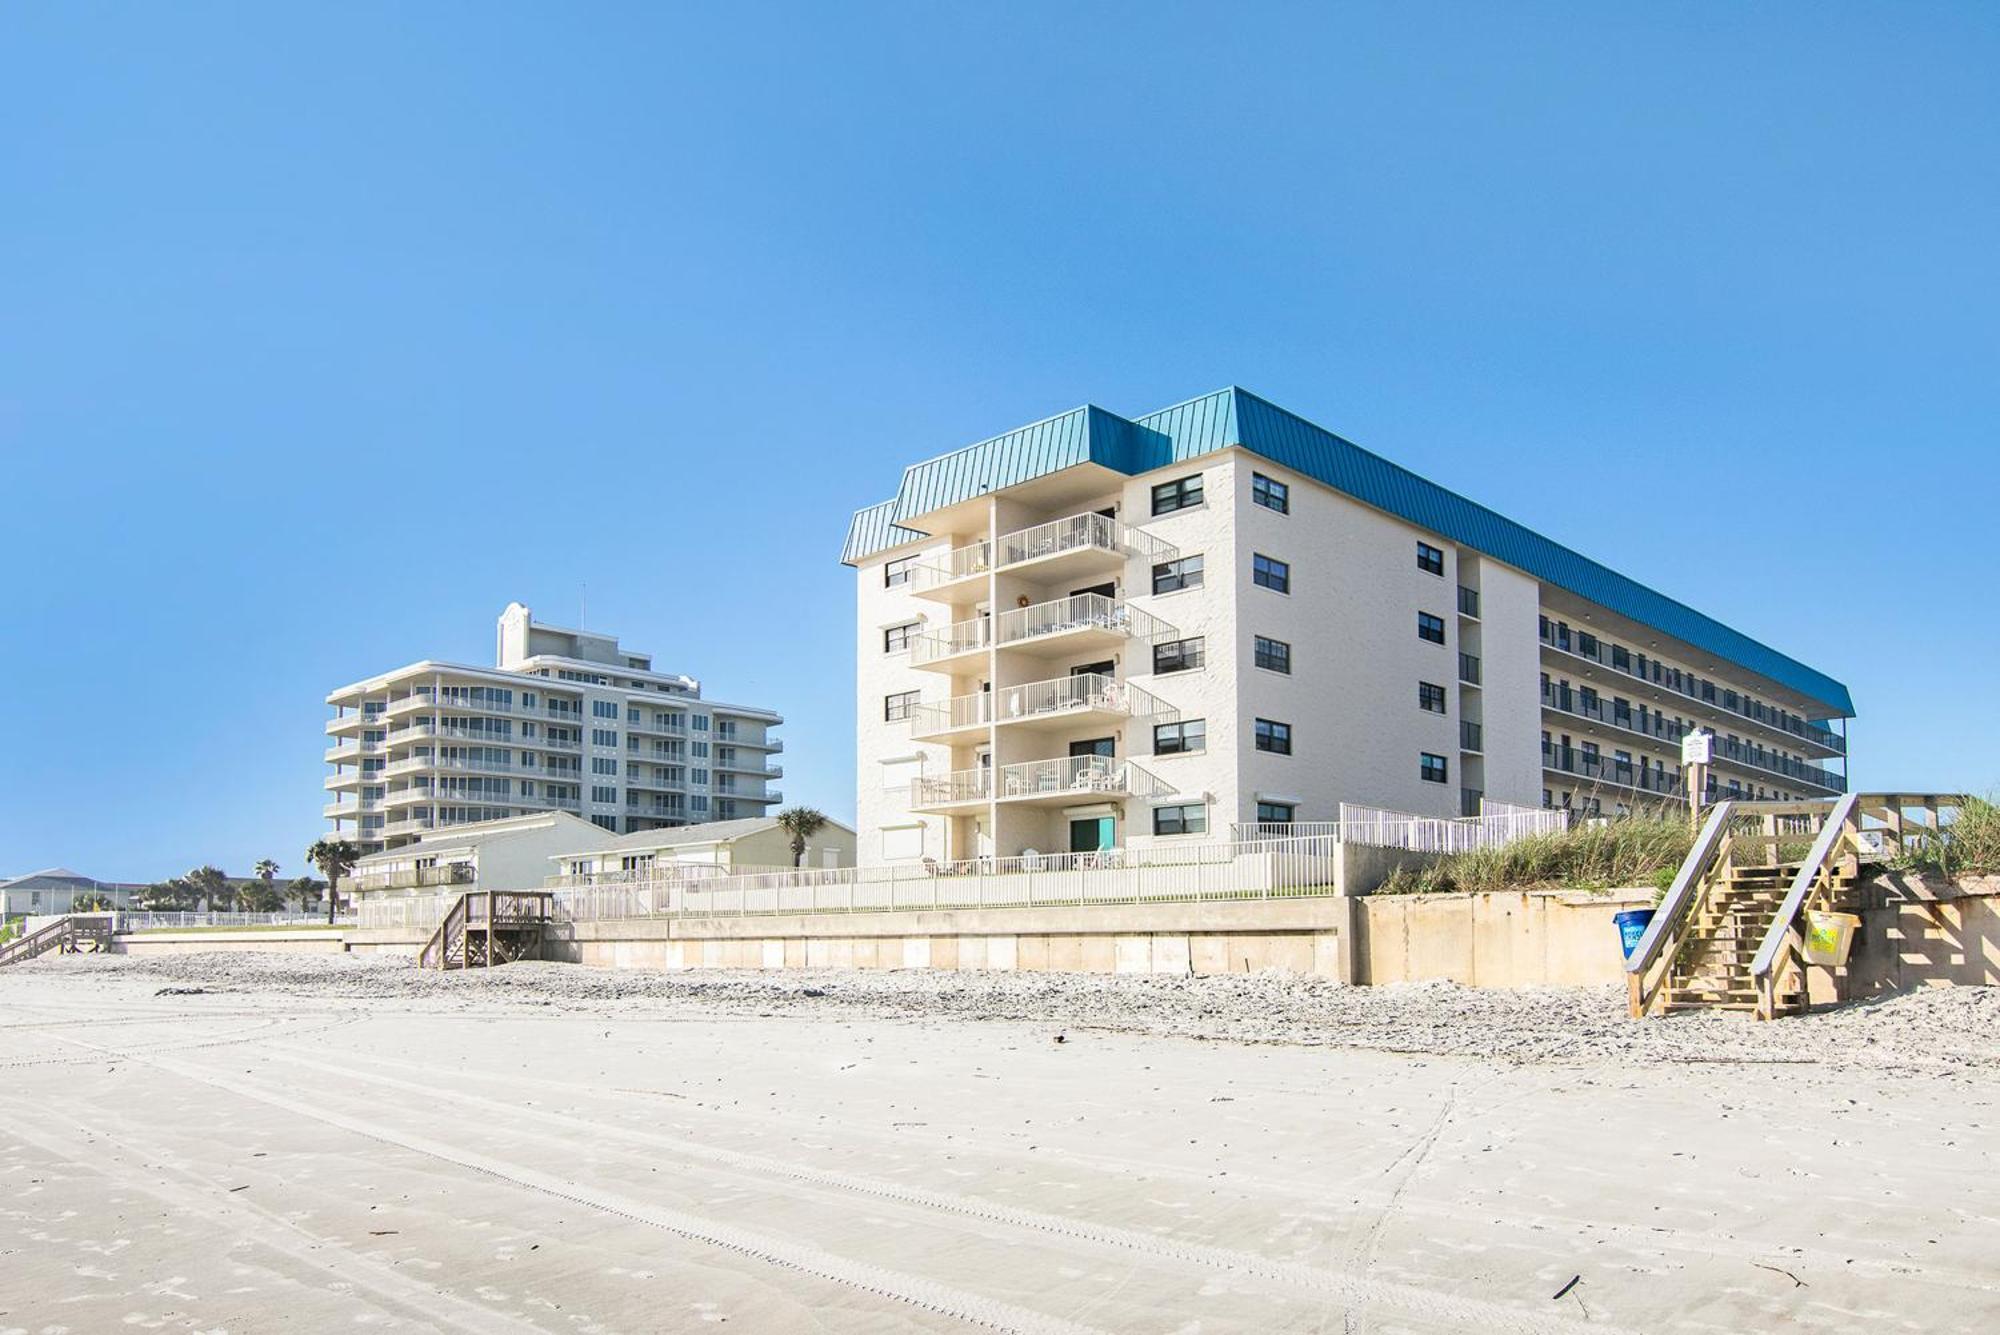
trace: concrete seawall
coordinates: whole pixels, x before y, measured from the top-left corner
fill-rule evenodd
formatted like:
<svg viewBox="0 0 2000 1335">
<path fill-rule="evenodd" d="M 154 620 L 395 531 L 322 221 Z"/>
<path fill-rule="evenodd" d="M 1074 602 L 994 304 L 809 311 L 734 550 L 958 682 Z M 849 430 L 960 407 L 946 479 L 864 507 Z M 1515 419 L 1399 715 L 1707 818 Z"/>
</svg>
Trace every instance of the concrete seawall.
<svg viewBox="0 0 2000 1335">
<path fill-rule="evenodd" d="M 1105 906 L 639 919 L 560 925 L 551 931 L 549 957 L 604 969 L 813 968 L 999 970 L 1202 975 L 1279 969 L 1371 984 L 1441 980 L 1492 988 L 1618 983 L 1624 974 L 1612 915 L 1654 901 L 1650 888 L 1603 892 L 1541 891 L 1453 895 L 1400 895 Z M 1866 997 L 1925 985 L 2000 984 L 2000 877 L 1953 885 L 1889 875 L 1872 884 L 1850 964 L 1838 977 L 1814 970 L 1815 1000 Z M 216 950 L 417 953 L 425 935 L 408 930 L 302 929 L 295 932 L 177 931 L 122 935 L 115 948 L 134 954 Z"/>
</svg>

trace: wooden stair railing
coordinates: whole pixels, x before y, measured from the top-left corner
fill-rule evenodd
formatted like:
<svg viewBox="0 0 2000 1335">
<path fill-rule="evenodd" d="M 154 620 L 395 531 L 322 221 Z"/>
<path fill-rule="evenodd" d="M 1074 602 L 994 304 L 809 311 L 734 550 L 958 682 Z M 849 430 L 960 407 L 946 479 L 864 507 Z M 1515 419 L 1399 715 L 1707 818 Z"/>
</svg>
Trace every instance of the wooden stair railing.
<svg viewBox="0 0 2000 1335">
<path fill-rule="evenodd" d="M 110 918 L 101 915 L 71 916 L 60 917 L 36 930 L 0 946 L 0 966 L 23 962 L 53 952 L 72 954 L 102 951 L 108 948 L 112 933 Z"/>
<path fill-rule="evenodd" d="M 1684 1007 L 1741 1009 L 1764 1019 L 1805 1011 L 1810 999 L 1803 930 L 1808 912 L 1855 907 L 1864 862 L 1899 855 L 1918 845 L 1947 837 L 1943 812 L 1964 799 L 1937 795 L 1848 795 L 1821 802 L 1731 801 L 1716 805 L 1640 943 L 1627 962 L 1629 1011 L 1634 1017 Z"/>
<path fill-rule="evenodd" d="M 459 895 L 419 954 L 419 967 L 443 970 L 491 966 L 536 957 L 540 954 L 551 918 L 554 895 L 547 891 L 469 891 Z"/>
</svg>

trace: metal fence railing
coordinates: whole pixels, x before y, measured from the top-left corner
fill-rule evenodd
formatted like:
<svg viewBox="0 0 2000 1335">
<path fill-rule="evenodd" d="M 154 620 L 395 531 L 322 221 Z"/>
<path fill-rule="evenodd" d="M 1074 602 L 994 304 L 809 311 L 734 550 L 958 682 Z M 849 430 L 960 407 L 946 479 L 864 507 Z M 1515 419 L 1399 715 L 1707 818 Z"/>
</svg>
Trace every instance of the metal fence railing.
<svg viewBox="0 0 2000 1335">
<path fill-rule="evenodd" d="M 314 926 L 323 927 L 329 925 L 324 909 L 316 913 L 270 913 L 191 911 L 117 911 L 107 915 L 114 920 L 113 931 L 120 932 L 185 928 Z M 344 913 L 336 916 L 333 926 L 353 927 L 357 924 L 354 914 Z"/>
<path fill-rule="evenodd" d="M 555 922 L 580 922 L 656 918 L 883 912 L 924 909 L 967 910 L 1078 905 L 1227 901 L 1324 896 L 1338 892 L 1337 855 L 1342 842 L 1436 855 L 1498 845 L 1520 837 L 1566 828 L 1568 812 L 1525 808 L 1496 809 L 1476 818 L 1450 820 L 1344 805 L 1342 821 L 1235 827 L 1238 836 L 1227 841 L 1167 841 L 1143 847 L 944 862 L 932 860 L 858 868 L 750 868 L 675 864 L 549 879 Z M 410 895 L 362 900 L 356 921 L 361 928 L 431 931 L 458 896 Z"/>
</svg>

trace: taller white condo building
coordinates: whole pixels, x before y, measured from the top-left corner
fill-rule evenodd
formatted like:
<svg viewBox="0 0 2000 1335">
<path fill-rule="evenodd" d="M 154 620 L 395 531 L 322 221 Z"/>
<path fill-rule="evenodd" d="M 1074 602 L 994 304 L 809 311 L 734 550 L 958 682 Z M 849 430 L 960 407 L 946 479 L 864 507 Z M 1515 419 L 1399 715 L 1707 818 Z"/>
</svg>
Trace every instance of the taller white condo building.
<svg viewBox="0 0 2000 1335">
<path fill-rule="evenodd" d="M 784 744 L 770 733 L 783 719 L 772 710 L 707 701 L 696 678 L 653 671 L 651 656 L 622 648 L 615 637 L 538 623 L 527 607 L 514 602 L 500 615 L 495 668 L 424 660 L 336 690 L 325 697 L 336 713 L 326 725 L 330 831 L 370 852 L 399 846 L 427 830 L 557 809 L 574 813 L 617 833 L 761 815 L 783 798 L 770 784 L 783 773 L 774 759 Z"/>
<path fill-rule="evenodd" d="M 854 515 L 842 559 L 857 571 L 858 821 L 862 864 L 1085 851 L 1229 834 L 1234 826 L 1331 820 L 1344 800 L 1443 817 L 1476 811 L 1484 800 L 1611 812 L 1684 799 L 1679 739 L 1692 728 L 1716 734 L 1710 782 L 1716 794 L 1809 798 L 1843 791 L 1849 691 L 1825 674 L 1238 388 L 1130 419 L 1090 405 L 908 467 L 894 498 Z"/>
</svg>

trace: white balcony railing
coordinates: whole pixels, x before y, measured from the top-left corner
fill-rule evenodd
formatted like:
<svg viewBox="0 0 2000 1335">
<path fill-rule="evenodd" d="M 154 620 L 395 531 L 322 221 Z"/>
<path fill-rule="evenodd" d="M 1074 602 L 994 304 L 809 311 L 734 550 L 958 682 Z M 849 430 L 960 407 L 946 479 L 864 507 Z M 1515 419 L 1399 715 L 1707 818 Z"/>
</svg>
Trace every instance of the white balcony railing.
<svg viewBox="0 0 2000 1335">
<path fill-rule="evenodd" d="M 1074 551 L 1095 550 L 1114 557 L 1136 555 L 1152 560 L 1170 560 L 1177 550 L 1152 535 L 1119 523 L 1116 519 L 1092 512 L 1062 518 L 1003 535 L 997 543 L 997 564 L 1000 568 Z"/>
<path fill-rule="evenodd" d="M 1118 758 L 1091 755 L 1073 756 L 1011 764 L 1000 768 L 997 795 L 1002 800 L 1050 795 L 1103 794 L 1127 795 L 1145 798 L 1172 793 L 1173 789 L 1145 770 Z"/>
<path fill-rule="evenodd" d="M 978 768 L 919 778 L 912 782 L 911 802 L 912 808 L 921 809 L 990 799 L 992 792 L 992 771 L 988 768 Z"/>
<path fill-rule="evenodd" d="M 933 588 L 976 576 L 987 571 L 991 563 L 991 544 L 983 539 L 919 564 L 917 572 L 922 588 Z"/>
<path fill-rule="evenodd" d="M 916 666 L 951 658 L 986 648 L 990 641 L 991 618 L 980 617 L 949 625 L 936 632 L 915 638 L 910 645 L 910 662 Z"/>
<path fill-rule="evenodd" d="M 915 706 L 911 713 L 910 728 L 912 736 L 927 736 L 986 726 L 992 722 L 992 693 L 980 692 L 956 697 L 943 701 Z"/>
<path fill-rule="evenodd" d="M 1145 690 L 1100 673 L 1077 673 L 1032 683 L 1001 688 L 995 692 L 995 714 L 1000 723 L 1087 711 L 1103 711 L 1145 718 L 1176 712 Z"/>
<path fill-rule="evenodd" d="M 1047 636 L 1085 630 L 1100 630 L 1149 640 L 1171 636 L 1175 628 L 1148 613 L 1102 594 L 1089 593 L 1074 595 L 1005 612 L 995 619 L 993 642 L 1002 647 L 1020 644 Z"/>
<path fill-rule="evenodd" d="M 1150 693 L 1105 674 L 1080 673 L 984 692 L 974 693 L 915 707 L 911 717 L 911 735 L 922 737 L 982 727 L 994 722 L 1009 723 L 1097 710 L 1136 717 L 1178 717 L 1178 712 Z"/>
</svg>

